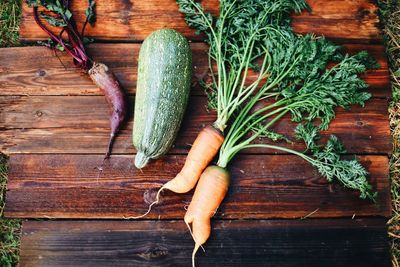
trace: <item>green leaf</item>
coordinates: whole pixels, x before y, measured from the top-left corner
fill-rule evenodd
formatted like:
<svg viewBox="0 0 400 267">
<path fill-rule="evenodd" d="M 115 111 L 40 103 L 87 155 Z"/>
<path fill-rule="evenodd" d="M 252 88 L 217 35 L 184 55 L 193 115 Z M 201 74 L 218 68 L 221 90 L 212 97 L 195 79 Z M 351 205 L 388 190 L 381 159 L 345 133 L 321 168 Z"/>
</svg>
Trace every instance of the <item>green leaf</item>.
<svg viewBox="0 0 400 267">
<path fill-rule="evenodd" d="M 55 47 L 56 49 L 60 51 L 64 51 L 65 49 L 61 44 L 57 44 Z"/>
<path fill-rule="evenodd" d="M 66 8 L 61 4 L 59 0 L 54 1 L 56 2 L 52 1 L 44 1 L 46 2 L 43 6 L 49 10 L 54 12 L 61 16 L 65 16 Z"/>
<path fill-rule="evenodd" d="M 56 49 L 60 51 L 64 51 L 65 50 L 64 47 L 60 44 L 59 43 L 55 43 L 52 39 L 49 39 L 45 41 L 38 41 L 37 43 L 40 45 L 47 46 L 45 47 Z"/>
<path fill-rule="evenodd" d="M 259 137 L 261 138 L 265 138 L 269 139 L 274 142 L 283 141 L 289 143 L 294 143 L 284 135 L 282 134 L 280 134 L 271 130 L 266 129 L 262 129 L 260 130 L 261 127 L 257 126 L 254 126 L 253 132 L 261 131 L 260 132 Z"/>
<path fill-rule="evenodd" d="M 37 41 L 37 44 L 48 47 L 49 48 L 54 48 L 55 46 L 55 44 L 53 40 L 51 39 L 49 39 L 45 41 Z"/>
<path fill-rule="evenodd" d="M 323 149 L 314 152 L 315 160 L 310 163 L 316 167 L 321 175 L 327 178 L 327 180 L 331 182 L 335 180 L 339 181 L 344 187 L 360 191 L 360 198 L 368 198 L 375 202 L 376 202 L 377 193 L 372 191 L 372 187 L 369 183 L 367 178 L 368 174 L 366 170 L 356 159 L 350 160 L 341 159 L 340 154 L 345 153 L 344 147 L 339 141 L 336 136 L 331 136 Z"/>
<path fill-rule="evenodd" d="M 95 2 L 95 0 L 88 0 L 88 7 L 85 12 L 85 14 L 87 18 L 88 23 L 93 27 L 96 21 Z"/>
<path fill-rule="evenodd" d="M 72 18 L 72 14 L 70 10 L 68 9 L 66 9 L 64 14 L 67 19 L 70 20 Z"/>
<path fill-rule="evenodd" d="M 311 123 L 306 123 L 308 124 L 300 124 L 296 127 L 295 132 L 295 137 L 300 140 L 302 140 L 305 142 L 307 149 L 313 152 L 318 151 L 319 147 L 316 143 L 316 142 L 320 137 L 319 133 L 319 129 L 316 127 Z"/>
<path fill-rule="evenodd" d="M 29 7 L 38 7 L 42 5 L 41 1 L 39 0 L 26 0 L 26 4 L 27 3 Z"/>
<path fill-rule="evenodd" d="M 218 117 L 215 126 L 222 130 L 229 129 L 220 151 L 219 162 L 224 167 L 242 149 L 263 146 L 259 143 L 253 144 L 258 137 L 266 137 L 273 141 L 285 140 L 286 133 L 278 133 L 273 127 L 287 114 L 291 115 L 291 119 L 300 124 L 295 131 L 295 136 L 303 140 L 309 152 L 313 154 L 312 158 L 294 150 L 292 152 L 309 161 L 329 181 L 338 181 L 346 187 L 359 190 L 362 198 L 375 198 L 367 179 L 367 172 L 357 160 L 342 160 L 341 155 L 345 150 L 337 138 L 332 135 L 324 147 L 318 144 L 319 131 L 327 129 L 334 118 L 338 107 L 349 109 L 353 105 L 364 105 L 371 95 L 365 91 L 368 85 L 358 76 L 367 70 L 377 68 L 376 61 L 365 52 L 352 55 L 343 54 L 338 46 L 321 37 L 310 34 L 302 36 L 293 32 L 291 14 L 308 8 L 307 2 L 300 0 L 221 0 L 218 17 L 206 12 L 198 0 L 176 0 L 187 24 L 199 33 L 203 33 L 209 48 L 210 66 L 216 66 L 217 70 L 212 69 L 213 82 L 205 87 L 209 100 L 209 107 L 217 110 Z M 256 72 L 252 79 L 248 79 L 249 68 Z M 285 147 L 286 152 L 291 150 Z M 249 137 L 250 132 L 254 133 Z"/>
<path fill-rule="evenodd" d="M 83 37 L 83 40 L 82 40 L 85 45 L 91 43 L 95 42 L 94 41 L 94 38 L 87 37 Z"/>
<path fill-rule="evenodd" d="M 63 27 L 67 26 L 67 23 L 62 19 L 58 18 L 45 14 L 42 11 L 40 14 L 40 17 L 44 19 L 51 25 L 57 27 Z"/>
<path fill-rule="evenodd" d="M 394 72 L 394 76 L 399 77 L 400 77 L 400 67 L 398 70 Z"/>
<path fill-rule="evenodd" d="M 64 2 L 60 2 L 59 0 L 26 0 L 26 3 L 31 7 L 39 7 L 41 6 L 48 10 L 53 12 L 57 15 L 64 18 L 67 20 L 71 19 L 72 15 L 72 13 L 68 10 L 68 6 L 64 6 Z"/>
</svg>

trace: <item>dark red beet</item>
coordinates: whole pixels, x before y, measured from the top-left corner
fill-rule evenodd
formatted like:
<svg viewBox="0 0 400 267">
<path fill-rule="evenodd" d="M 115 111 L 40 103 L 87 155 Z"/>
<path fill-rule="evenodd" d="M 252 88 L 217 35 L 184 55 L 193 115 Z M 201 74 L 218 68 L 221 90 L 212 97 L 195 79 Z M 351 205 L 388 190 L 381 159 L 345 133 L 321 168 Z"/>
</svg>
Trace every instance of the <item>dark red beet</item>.
<svg viewBox="0 0 400 267">
<path fill-rule="evenodd" d="M 105 157 L 106 159 L 110 156 L 113 143 L 115 139 L 117 133 L 125 120 L 126 114 L 126 108 L 125 97 L 122 88 L 119 83 L 112 71 L 104 64 L 95 62 L 90 70 L 88 71 L 89 75 L 93 81 L 102 91 L 105 96 L 108 103 L 112 111 L 110 119 L 111 130 L 109 142 L 107 151 Z"/>
<path fill-rule="evenodd" d="M 69 0 L 63 0 L 61 4 L 63 8 L 54 9 L 52 2 L 40 2 L 27 0 L 28 4 L 33 6 L 33 15 L 36 22 L 49 36 L 54 43 L 47 46 L 57 49 L 55 44 L 61 45 L 63 51 L 66 51 L 73 59 L 76 66 L 87 72 L 93 81 L 102 91 L 111 109 L 111 119 L 110 117 L 111 130 L 108 147 L 104 160 L 110 156 L 114 140 L 126 117 L 126 105 L 124 93 L 120 84 L 111 70 L 104 64 L 93 62 L 86 53 L 83 40 L 84 29 L 88 22 L 88 16 L 85 22 L 81 34 L 76 29 L 76 24 L 73 20 L 72 15 L 67 15 L 67 9 L 69 12 Z M 55 34 L 41 21 L 38 10 L 40 5 L 53 11 L 57 15 L 52 19 L 62 20 L 66 23 L 60 26 L 62 29 L 59 34 Z M 89 1 L 91 8 L 94 8 L 94 2 Z"/>
</svg>

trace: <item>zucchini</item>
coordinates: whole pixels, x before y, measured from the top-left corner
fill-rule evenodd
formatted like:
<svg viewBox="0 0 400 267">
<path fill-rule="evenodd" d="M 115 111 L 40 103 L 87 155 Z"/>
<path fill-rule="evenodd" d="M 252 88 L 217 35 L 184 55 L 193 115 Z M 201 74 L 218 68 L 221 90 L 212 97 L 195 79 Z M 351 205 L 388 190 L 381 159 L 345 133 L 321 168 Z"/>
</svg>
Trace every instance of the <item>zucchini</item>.
<svg viewBox="0 0 400 267">
<path fill-rule="evenodd" d="M 133 143 L 137 151 L 135 159 L 135 167 L 142 168 L 148 163 L 149 159 L 153 159 L 158 158 L 166 153 L 171 147 L 175 140 L 178 131 L 186 108 L 190 90 L 192 70 L 192 55 L 190 47 L 185 37 L 176 31 L 171 29 L 163 29 L 154 32 L 146 38 L 140 50 L 138 64 L 137 86 L 135 102 L 133 136 Z"/>
</svg>

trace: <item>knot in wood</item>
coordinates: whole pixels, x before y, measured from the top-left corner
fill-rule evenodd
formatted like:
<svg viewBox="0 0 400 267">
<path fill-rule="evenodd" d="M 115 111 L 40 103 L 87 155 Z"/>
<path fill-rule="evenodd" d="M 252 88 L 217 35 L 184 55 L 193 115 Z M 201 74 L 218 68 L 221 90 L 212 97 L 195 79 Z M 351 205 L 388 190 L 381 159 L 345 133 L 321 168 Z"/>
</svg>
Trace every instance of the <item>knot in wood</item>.
<svg viewBox="0 0 400 267">
<path fill-rule="evenodd" d="M 166 248 L 155 246 L 157 247 L 152 247 L 144 252 L 137 255 L 140 256 L 140 257 L 146 260 L 149 260 L 159 258 L 168 255 L 168 251 Z"/>
<path fill-rule="evenodd" d="M 158 191 L 154 190 L 148 189 L 150 190 L 146 190 L 143 195 L 144 201 L 145 203 L 150 204 L 154 202 L 156 198 L 157 194 L 157 192 Z M 159 203 L 161 203 L 161 198 L 160 201 Z"/>
<path fill-rule="evenodd" d="M 46 75 L 46 71 L 41 69 L 37 71 L 37 75 L 41 77 L 45 76 Z"/>
<path fill-rule="evenodd" d="M 38 111 L 37 110 L 35 114 L 37 117 L 41 117 L 43 114 L 43 112 L 39 110 Z"/>
<path fill-rule="evenodd" d="M 360 7 L 357 11 L 356 17 L 358 21 L 361 21 L 365 19 L 370 15 L 370 11 L 369 10 L 362 7 Z"/>
<path fill-rule="evenodd" d="M 360 120 L 358 120 L 357 122 L 356 120 L 356 125 L 360 127 L 364 126 L 364 122 Z"/>
</svg>

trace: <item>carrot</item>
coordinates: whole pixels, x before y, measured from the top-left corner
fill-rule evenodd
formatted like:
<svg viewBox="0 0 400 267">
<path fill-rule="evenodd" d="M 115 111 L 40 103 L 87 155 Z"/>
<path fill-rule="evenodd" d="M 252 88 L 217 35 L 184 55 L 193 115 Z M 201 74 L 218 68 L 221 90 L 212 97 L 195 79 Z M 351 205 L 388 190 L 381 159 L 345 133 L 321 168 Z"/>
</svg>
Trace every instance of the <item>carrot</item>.
<svg viewBox="0 0 400 267">
<path fill-rule="evenodd" d="M 210 125 L 202 129 L 192 146 L 187 157 L 184 165 L 182 169 L 175 178 L 166 183 L 161 189 L 167 189 L 176 193 L 185 193 L 193 189 L 200 177 L 204 169 L 208 166 L 219 150 L 224 140 L 223 133 Z"/>
<path fill-rule="evenodd" d="M 131 217 L 125 217 L 128 219 L 138 219 L 144 217 L 149 214 L 153 206 L 159 203 L 160 194 L 163 190 L 167 189 L 176 193 L 185 193 L 194 188 L 204 169 L 208 166 L 219 150 L 224 140 L 223 133 L 214 127 L 215 126 L 208 125 L 200 132 L 193 144 L 186 159 L 184 166 L 177 176 L 165 184 L 158 190 L 155 201 L 150 204 L 147 211 L 142 215 Z"/>
<path fill-rule="evenodd" d="M 198 183 L 191 202 L 185 215 L 184 220 L 190 231 L 195 242 L 195 245 L 192 256 L 192 265 L 195 266 L 195 255 L 200 246 L 202 246 L 208 239 L 211 233 L 211 218 L 213 217 L 224 198 L 228 190 L 230 182 L 230 174 L 225 168 L 213 165 L 207 168 L 202 174 Z"/>
</svg>

